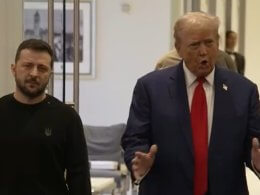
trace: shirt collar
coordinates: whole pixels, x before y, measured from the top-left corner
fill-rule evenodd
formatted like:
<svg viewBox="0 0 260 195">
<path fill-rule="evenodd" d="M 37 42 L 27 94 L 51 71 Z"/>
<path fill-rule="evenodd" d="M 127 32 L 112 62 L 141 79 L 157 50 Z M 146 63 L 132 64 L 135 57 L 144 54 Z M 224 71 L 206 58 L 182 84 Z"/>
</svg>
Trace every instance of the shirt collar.
<svg viewBox="0 0 260 195">
<path fill-rule="evenodd" d="M 197 76 L 194 75 L 187 67 L 184 61 L 183 62 L 183 66 L 185 78 L 187 88 L 188 87 L 189 87 L 196 81 L 197 77 Z M 205 78 L 207 82 L 210 86 L 213 86 L 214 83 L 215 67 L 213 69 Z"/>
</svg>

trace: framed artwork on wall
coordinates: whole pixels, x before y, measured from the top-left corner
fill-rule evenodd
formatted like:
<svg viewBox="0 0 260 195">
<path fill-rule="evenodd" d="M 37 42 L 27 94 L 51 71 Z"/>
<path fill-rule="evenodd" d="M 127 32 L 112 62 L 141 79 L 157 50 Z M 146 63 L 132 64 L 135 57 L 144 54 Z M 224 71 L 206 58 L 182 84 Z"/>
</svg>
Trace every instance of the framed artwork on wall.
<svg viewBox="0 0 260 195">
<path fill-rule="evenodd" d="M 79 26 L 79 67 L 80 75 L 85 75 L 91 78 L 95 78 L 95 1 L 81 1 L 80 4 L 79 19 L 80 17 Z M 24 1 L 24 12 L 23 16 L 24 26 L 24 39 L 36 38 L 48 41 L 48 2 L 30 1 Z M 53 20 L 54 24 L 53 33 L 54 67 L 54 74 L 62 74 L 63 70 L 63 5 L 60 1 L 58 2 L 54 2 L 54 15 Z M 66 13 L 65 24 L 66 28 L 65 39 L 65 58 L 66 74 L 73 74 L 74 48 L 74 34 L 73 6 L 74 6 L 72 2 L 67 2 L 66 5 Z"/>
</svg>

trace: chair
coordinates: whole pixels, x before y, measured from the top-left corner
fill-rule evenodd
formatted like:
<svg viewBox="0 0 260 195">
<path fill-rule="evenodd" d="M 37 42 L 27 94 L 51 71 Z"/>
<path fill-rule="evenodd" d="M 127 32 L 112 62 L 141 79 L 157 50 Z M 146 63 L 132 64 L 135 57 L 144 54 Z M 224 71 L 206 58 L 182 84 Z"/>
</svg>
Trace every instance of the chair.
<svg viewBox="0 0 260 195">
<path fill-rule="evenodd" d="M 88 148 L 88 153 L 90 162 L 90 171 L 91 177 L 111 177 L 115 179 L 117 186 L 117 190 L 121 195 L 126 194 L 127 190 L 129 189 L 130 177 L 123 160 L 123 151 L 121 147 L 121 138 L 125 130 L 126 125 L 122 123 L 116 124 L 109 126 L 98 126 L 84 125 L 84 130 L 86 141 Z M 99 169 L 93 167 L 97 161 L 106 164 L 107 161 L 112 162 L 116 162 L 114 163 L 119 165 L 114 168 L 116 169 L 108 168 L 103 168 Z"/>
</svg>

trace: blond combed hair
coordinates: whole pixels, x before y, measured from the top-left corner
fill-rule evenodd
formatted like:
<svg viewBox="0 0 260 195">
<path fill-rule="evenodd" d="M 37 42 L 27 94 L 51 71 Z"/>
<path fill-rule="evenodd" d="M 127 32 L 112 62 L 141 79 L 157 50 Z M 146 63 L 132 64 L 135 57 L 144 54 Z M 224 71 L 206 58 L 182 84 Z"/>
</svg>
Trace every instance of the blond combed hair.
<svg viewBox="0 0 260 195">
<path fill-rule="evenodd" d="M 211 27 L 216 33 L 217 39 L 219 39 L 218 30 L 220 22 L 218 17 L 214 16 L 211 15 L 204 12 L 188 12 L 177 20 L 174 26 L 174 33 L 173 35 L 175 39 L 175 44 L 179 44 L 180 40 L 180 36 L 183 30 L 186 29 L 193 27 Z"/>
</svg>

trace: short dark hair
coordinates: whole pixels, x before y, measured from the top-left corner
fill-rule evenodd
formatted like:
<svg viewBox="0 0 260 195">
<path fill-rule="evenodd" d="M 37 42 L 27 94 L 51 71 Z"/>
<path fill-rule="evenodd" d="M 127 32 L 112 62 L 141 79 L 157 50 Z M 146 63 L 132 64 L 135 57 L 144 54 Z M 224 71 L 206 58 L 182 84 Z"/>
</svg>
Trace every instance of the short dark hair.
<svg viewBox="0 0 260 195">
<path fill-rule="evenodd" d="M 16 64 L 20 57 L 20 55 L 22 50 L 26 49 L 30 49 L 36 51 L 42 52 L 46 52 L 50 55 L 51 59 L 51 68 L 53 68 L 53 51 L 49 44 L 46 42 L 42 40 L 38 39 L 29 39 L 24 41 L 18 46 L 15 57 L 15 62 Z"/>
</svg>

